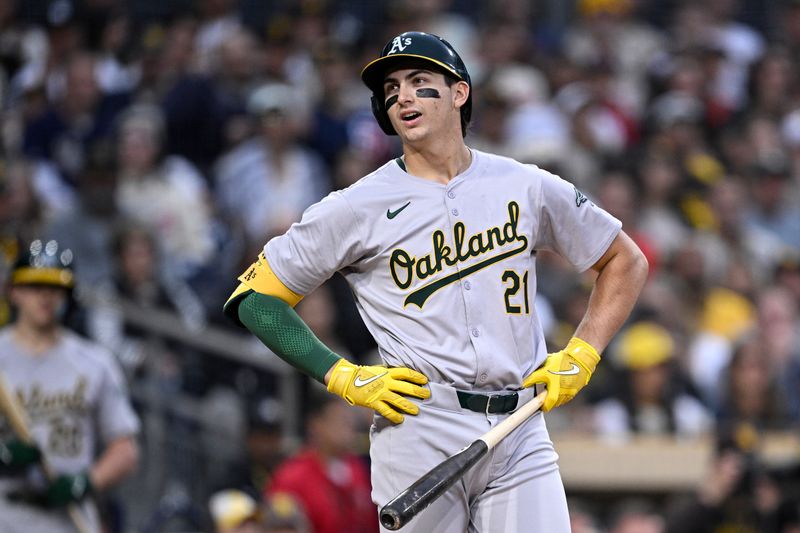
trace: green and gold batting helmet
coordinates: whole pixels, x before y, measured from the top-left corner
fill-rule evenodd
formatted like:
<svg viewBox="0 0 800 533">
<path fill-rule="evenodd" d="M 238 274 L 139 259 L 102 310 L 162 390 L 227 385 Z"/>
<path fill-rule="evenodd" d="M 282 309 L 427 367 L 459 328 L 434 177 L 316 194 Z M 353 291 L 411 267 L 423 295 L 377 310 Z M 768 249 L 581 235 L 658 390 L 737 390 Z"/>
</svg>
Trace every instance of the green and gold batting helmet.
<svg viewBox="0 0 800 533">
<path fill-rule="evenodd" d="M 70 289 L 74 288 L 73 255 L 70 249 L 60 247 L 58 242 L 54 240 L 44 241 L 37 239 L 30 243 L 29 247 L 20 254 L 11 272 L 11 285 L 37 285 L 52 286 Z"/>
<path fill-rule="evenodd" d="M 409 31 L 396 36 L 385 45 L 378 58 L 372 61 L 364 67 L 361 73 L 361 79 L 372 92 L 372 111 L 383 131 L 389 135 L 397 135 L 388 117 L 385 106 L 383 83 L 387 73 L 410 62 L 419 61 L 426 63 L 433 69 L 453 78 L 467 83 L 472 88 L 471 80 L 463 60 L 449 43 L 438 35 L 415 31 Z M 466 134 L 466 127 L 471 119 L 472 97 L 471 91 L 467 100 L 461 108 L 462 133 Z"/>
</svg>

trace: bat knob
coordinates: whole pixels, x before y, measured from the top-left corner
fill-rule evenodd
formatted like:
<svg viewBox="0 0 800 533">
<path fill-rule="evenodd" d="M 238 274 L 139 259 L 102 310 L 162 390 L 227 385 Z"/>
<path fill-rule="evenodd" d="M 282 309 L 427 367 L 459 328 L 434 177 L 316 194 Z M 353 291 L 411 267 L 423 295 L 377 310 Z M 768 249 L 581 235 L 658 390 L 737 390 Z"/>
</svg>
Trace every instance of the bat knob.
<svg viewBox="0 0 800 533">
<path fill-rule="evenodd" d="M 387 529 L 393 531 L 399 529 L 403 525 L 401 520 L 400 513 L 395 509 L 386 506 L 380 510 L 380 521 L 382 526 Z"/>
</svg>

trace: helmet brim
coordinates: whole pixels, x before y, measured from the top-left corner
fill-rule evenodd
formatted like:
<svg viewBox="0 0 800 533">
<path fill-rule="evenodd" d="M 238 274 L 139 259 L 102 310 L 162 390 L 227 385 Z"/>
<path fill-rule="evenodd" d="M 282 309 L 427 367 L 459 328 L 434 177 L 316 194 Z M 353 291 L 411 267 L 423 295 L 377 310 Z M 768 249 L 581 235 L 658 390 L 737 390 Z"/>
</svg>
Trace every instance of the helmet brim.
<svg viewBox="0 0 800 533">
<path fill-rule="evenodd" d="M 74 285 L 74 277 L 71 270 L 59 268 L 44 268 L 22 267 L 14 270 L 11 276 L 11 284 L 17 286 L 21 285 L 28 286 L 49 286 L 58 287 L 66 289 L 72 289 Z"/>
<path fill-rule="evenodd" d="M 399 53 L 377 58 L 369 63 L 362 69 L 361 78 L 367 87 L 374 93 L 379 95 L 383 94 L 383 84 L 387 74 L 392 71 L 400 69 L 405 65 L 421 62 L 424 64 L 428 64 L 459 80 L 466 81 L 457 71 L 447 64 L 432 58 L 416 54 L 405 54 Z"/>
</svg>

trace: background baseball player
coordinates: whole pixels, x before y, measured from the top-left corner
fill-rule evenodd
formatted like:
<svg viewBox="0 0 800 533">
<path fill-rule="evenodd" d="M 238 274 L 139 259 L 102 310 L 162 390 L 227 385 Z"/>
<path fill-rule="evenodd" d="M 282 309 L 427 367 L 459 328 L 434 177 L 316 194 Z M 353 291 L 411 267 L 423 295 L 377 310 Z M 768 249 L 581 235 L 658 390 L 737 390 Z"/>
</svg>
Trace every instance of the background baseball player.
<svg viewBox="0 0 800 533">
<path fill-rule="evenodd" d="M 72 255 L 69 249 L 59 248 L 57 241 L 34 240 L 17 261 L 11 273 L 10 299 L 17 318 L 0 332 L 0 372 L 28 415 L 35 446 L 24 444 L 13 434 L 4 417 L 0 415 L 0 532 L 66 532 L 75 530 L 65 508 L 78 501 L 90 531 L 100 531 L 97 509 L 90 498 L 126 478 L 137 466 L 138 450 L 135 438 L 140 424 L 129 403 L 122 376 L 109 352 L 61 326 L 60 319 L 73 284 Z M 46 480 L 37 466 L 43 455 L 58 476 L 53 480 Z"/>
<path fill-rule="evenodd" d="M 468 148 L 463 139 L 471 117 L 471 80 L 462 60 L 447 42 L 431 34 L 408 32 L 395 37 L 362 72 L 362 80 L 372 90 L 373 113 L 386 134 L 399 135 L 404 153 L 346 189 L 332 194 L 306 211 L 301 222 L 267 243 L 258 260 L 239 278 L 241 283 L 226 304 L 226 312 L 251 330 L 274 352 L 352 404 L 372 407 L 377 413 L 371 434 L 373 500 L 380 506 L 435 465 L 489 429 L 534 395 L 536 384 L 548 386 L 545 412 L 570 400 L 588 382 L 604 348 L 627 317 L 645 280 L 648 262 L 621 228 L 621 223 L 597 207 L 569 183 L 538 168 Z M 554 452 L 542 416 L 537 414 L 520 427 L 462 480 L 407 526 L 406 531 L 430 532 L 499 531 L 569 531 L 568 512 Z M 377 343 L 385 366 L 354 366 L 319 342 L 291 308 L 337 271 L 344 275 L 353 291 L 361 315 Z M 592 269 L 598 274 L 584 319 L 565 349 L 548 355 L 534 307 L 537 250 L 554 250 L 580 271 Z"/>
</svg>

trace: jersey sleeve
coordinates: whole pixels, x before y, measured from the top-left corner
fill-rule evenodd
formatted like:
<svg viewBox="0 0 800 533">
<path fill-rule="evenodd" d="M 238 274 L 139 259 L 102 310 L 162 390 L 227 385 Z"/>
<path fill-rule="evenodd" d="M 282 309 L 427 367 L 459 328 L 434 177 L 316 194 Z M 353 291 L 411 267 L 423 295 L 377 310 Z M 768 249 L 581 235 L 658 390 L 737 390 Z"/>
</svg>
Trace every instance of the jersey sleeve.
<svg viewBox="0 0 800 533">
<path fill-rule="evenodd" d="M 539 202 L 540 220 L 535 248 L 553 250 L 563 257 L 579 271 L 584 271 L 591 267 L 606 251 L 621 229 L 621 222 L 604 210 L 597 206 L 573 185 L 559 177 L 545 171 L 540 171 L 542 176 Z"/>
<path fill-rule="evenodd" d="M 290 290 L 300 295 L 307 295 L 338 271 L 352 264 L 364 255 L 361 227 L 358 218 L 346 198 L 339 192 L 334 192 L 305 211 L 300 222 L 293 224 L 286 233 L 270 240 L 264 247 L 264 254 L 273 272 Z"/>
<path fill-rule="evenodd" d="M 108 443 L 118 438 L 129 436 L 133 436 L 139 432 L 140 426 L 139 419 L 131 405 L 125 381 L 121 371 L 110 353 L 102 358 L 102 374 L 96 411 L 97 424 L 100 441 L 104 443 Z"/>
</svg>

